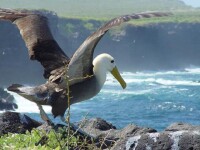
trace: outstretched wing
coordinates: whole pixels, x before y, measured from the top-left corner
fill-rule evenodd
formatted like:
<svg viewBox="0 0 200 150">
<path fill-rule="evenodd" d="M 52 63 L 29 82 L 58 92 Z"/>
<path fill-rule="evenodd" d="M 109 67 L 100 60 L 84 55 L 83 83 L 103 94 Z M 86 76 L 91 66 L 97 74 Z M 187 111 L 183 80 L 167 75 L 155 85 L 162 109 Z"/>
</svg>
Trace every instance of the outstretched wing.
<svg viewBox="0 0 200 150">
<path fill-rule="evenodd" d="M 20 33 L 25 42 L 28 49 L 29 55 L 31 60 L 36 60 L 40 62 L 44 68 L 44 77 L 48 79 L 52 71 L 68 63 L 69 59 L 62 50 L 54 39 L 51 33 L 50 29 L 48 25 L 48 19 L 44 16 L 40 14 L 25 10 L 20 10 L 0 9 L 0 20 L 7 20 L 17 25 L 17 26 L 20 31 Z"/>
<path fill-rule="evenodd" d="M 96 46 L 100 40 L 109 29 L 115 26 L 118 26 L 124 22 L 126 22 L 132 19 L 139 19 L 144 18 L 159 17 L 166 16 L 170 15 L 170 13 L 156 12 L 144 12 L 146 13 L 141 13 L 129 15 L 125 15 L 120 17 L 115 18 L 111 20 L 104 25 L 95 32 L 88 37 L 77 50 L 74 54 L 69 64 L 68 69 L 68 74 L 70 78 L 79 78 L 94 74 L 92 69 L 93 67 L 92 65 L 93 57 L 93 53 Z"/>
</svg>

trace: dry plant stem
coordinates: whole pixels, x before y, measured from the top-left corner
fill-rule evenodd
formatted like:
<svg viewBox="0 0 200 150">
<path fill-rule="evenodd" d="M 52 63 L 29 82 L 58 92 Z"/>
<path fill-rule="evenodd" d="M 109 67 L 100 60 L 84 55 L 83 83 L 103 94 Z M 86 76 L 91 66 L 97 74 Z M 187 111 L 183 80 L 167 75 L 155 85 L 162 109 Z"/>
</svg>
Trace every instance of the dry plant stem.
<svg viewBox="0 0 200 150">
<path fill-rule="evenodd" d="M 67 131 L 68 131 L 67 141 L 64 145 L 65 146 L 67 142 L 67 148 L 67 149 L 71 148 L 69 146 L 70 139 L 72 139 L 72 138 L 77 132 L 81 132 L 82 134 L 87 135 L 87 136 L 92 138 L 93 140 L 93 137 L 92 137 L 88 134 L 82 131 L 80 131 L 80 127 L 77 128 L 77 127 L 70 123 L 70 91 L 69 82 L 73 80 L 77 80 L 82 79 L 89 78 L 92 76 L 88 76 L 81 78 L 77 78 L 70 80 L 69 81 L 69 76 L 67 76 L 68 68 L 66 65 L 65 75 L 64 78 L 66 82 L 66 87 L 67 85 L 66 90 L 68 104 L 68 108 L 67 115 L 65 121 L 68 125 Z M 76 129 L 75 133 L 71 136 L 70 135 L 70 126 L 71 126 L 75 129 Z M 62 117 L 61 119 L 63 120 Z"/>
<path fill-rule="evenodd" d="M 92 141 L 93 140 L 96 138 L 94 137 L 82 130 L 81 129 L 82 125 L 84 125 L 84 122 L 82 122 L 78 127 L 76 126 L 72 123 L 69 124 L 75 129 L 75 133 L 74 131 L 73 133 L 70 138 L 70 139 L 74 137 L 72 136 L 76 136 L 74 135 L 79 132 L 80 133 L 83 135 L 87 136 L 85 137 L 90 137 Z M 86 113 L 86 115 L 87 115 L 87 114 Z"/>
<path fill-rule="evenodd" d="M 81 80 L 93 77 L 95 75 L 87 75 L 84 77 L 74 78 L 70 80 L 67 81 L 69 82 L 76 81 L 77 80 Z"/>
<path fill-rule="evenodd" d="M 104 143 L 105 145 L 105 141 L 109 134 L 110 134 L 110 130 L 104 138 L 101 144 L 100 148 L 101 150 Z M 107 146 L 107 145 L 106 144 L 106 146 Z"/>
<path fill-rule="evenodd" d="M 75 135 L 76 133 L 81 132 L 82 134 L 87 135 L 87 133 L 83 132 L 81 129 L 81 127 L 84 123 L 85 122 L 81 123 L 78 127 L 77 129 L 77 126 L 73 125 L 75 124 L 70 123 L 70 126 L 74 128 L 75 129 L 75 133 L 74 131 L 73 133 L 70 137 L 69 139 L 71 140 Z M 62 118 L 60 119 L 64 121 L 62 122 L 66 122 L 64 119 L 64 118 Z M 65 147 L 67 144 L 67 142 L 66 142 L 63 147 Z M 87 114 L 86 115 L 87 117 Z M 86 117 L 85 116 L 85 118 L 86 118 Z M 82 131 L 80 131 L 80 130 L 81 130 Z M 89 136 L 90 136 L 90 135 L 89 134 Z"/>
<path fill-rule="evenodd" d="M 81 122 L 81 123 L 73 134 L 70 138 L 70 139 L 74 137 L 72 136 L 75 136 L 76 133 L 81 130 L 82 132 L 81 128 L 83 124 L 84 126 L 84 122 Z M 85 133 L 83 134 L 88 135 L 92 137 L 93 138 L 95 138 L 90 135 L 84 132 L 81 133 Z M 87 116 L 88 114 L 88 112 L 84 118 L 84 120 Z"/>
<path fill-rule="evenodd" d="M 69 149 L 69 145 L 70 135 L 70 97 L 69 82 L 69 77 L 67 75 L 68 68 L 66 65 L 65 79 L 67 86 L 66 90 L 68 105 L 68 109 L 66 119 L 66 121 L 68 125 L 68 129 L 67 132 L 68 130 L 67 143 L 67 149 Z"/>
</svg>

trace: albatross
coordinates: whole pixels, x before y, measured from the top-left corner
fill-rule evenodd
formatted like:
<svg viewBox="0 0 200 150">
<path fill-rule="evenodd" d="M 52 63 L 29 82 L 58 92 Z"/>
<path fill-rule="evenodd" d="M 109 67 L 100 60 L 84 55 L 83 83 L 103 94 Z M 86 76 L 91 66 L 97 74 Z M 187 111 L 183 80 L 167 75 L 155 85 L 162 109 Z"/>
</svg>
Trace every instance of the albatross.
<svg viewBox="0 0 200 150">
<path fill-rule="evenodd" d="M 89 99 L 93 97 L 99 93 L 106 80 L 107 73 L 110 72 L 116 79 L 124 90 L 126 87 L 126 83 L 121 76 L 117 68 L 114 57 L 106 53 L 100 54 L 93 59 L 93 54 L 96 46 L 101 39 L 109 29 L 119 25 L 132 19 L 168 16 L 170 13 L 158 12 L 148 12 L 126 15 L 115 18 L 109 21 L 88 37 L 75 52 L 72 57 L 68 57 L 60 47 L 53 36 L 48 25 L 48 19 L 40 13 L 26 10 L 20 10 L 0 9 L 0 20 L 10 21 L 17 26 L 23 39 L 28 49 L 29 56 L 31 60 L 36 60 L 40 62 L 44 69 L 44 78 L 47 79 L 46 83 L 33 87 L 28 87 L 18 84 L 14 84 L 7 88 L 8 90 L 14 92 L 31 101 L 37 104 L 39 108 L 41 117 L 45 121 L 51 121 L 43 110 L 42 105 L 50 105 L 52 108 L 52 113 L 54 117 L 60 116 L 62 121 L 65 121 L 64 115 L 69 105 Z M 70 97 L 70 104 L 68 104 L 67 97 Z"/>
</svg>

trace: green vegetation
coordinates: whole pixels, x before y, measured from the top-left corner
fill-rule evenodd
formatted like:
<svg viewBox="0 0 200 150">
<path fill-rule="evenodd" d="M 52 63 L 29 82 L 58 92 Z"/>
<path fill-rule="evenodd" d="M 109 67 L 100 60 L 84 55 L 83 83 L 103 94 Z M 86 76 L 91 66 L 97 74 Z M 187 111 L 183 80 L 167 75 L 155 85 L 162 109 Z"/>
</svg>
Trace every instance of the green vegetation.
<svg viewBox="0 0 200 150">
<path fill-rule="evenodd" d="M 45 9 L 57 12 L 59 16 L 71 18 L 82 18 L 109 19 L 120 15 L 133 13 L 145 11 L 164 11 L 185 10 L 190 10 L 193 8 L 191 7 L 186 5 L 182 2 L 178 0 L 117 0 L 119 1 L 113 0 L 83 0 L 85 1 L 79 0 L 74 1 L 70 0 L 36 0 L 1 0 L 1 5 L 0 7 L 7 8 L 16 8 L 37 9 Z"/>
<path fill-rule="evenodd" d="M 73 24 L 69 23 L 67 23 L 64 25 L 60 27 L 64 29 L 63 30 L 69 34 L 70 36 L 72 34 L 75 27 L 74 28 Z"/>
<path fill-rule="evenodd" d="M 70 139 L 68 144 L 67 141 L 67 134 L 66 129 L 60 128 L 59 127 L 58 131 L 52 130 L 54 129 L 51 130 L 47 133 L 46 131 L 40 130 L 35 129 L 30 132 L 27 131 L 26 134 L 12 134 L 10 133 L 1 137 L 0 140 L 0 147 L 4 149 L 5 150 L 19 150 L 23 149 L 30 150 L 51 150 L 53 149 L 58 150 L 62 149 L 63 150 L 67 150 L 67 146 L 70 149 L 74 149 L 78 147 L 81 149 L 86 149 L 93 150 L 94 148 L 94 144 L 88 144 L 88 143 L 85 138 L 84 140 L 82 137 L 73 136 L 73 133 L 71 133 Z"/>
<path fill-rule="evenodd" d="M 83 26 L 85 27 L 83 28 L 87 28 L 86 29 L 91 31 L 94 30 L 94 25 L 92 23 L 88 22 L 86 22 Z"/>
<path fill-rule="evenodd" d="M 33 9 L 37 9 L 55 11 L 60 17 L 77 19 L 86 20 L 94 20 L 105 21 L 114 17 L 126 14 L 148 11 L 169 11 L 174 13 L 174 15 L 170 17 L 161 18 L 157 19 L 154 18 L 150 19 L 146 19 L 134 21 L 136 25 L 142 25 L 151 23 L 164 22 L 200 22 L 200 9 L 191 7 L 186 5 L 180 0 L 139 0 L 141 1 L 135 0 L 120 0 L 116 2 L 116 0 L 84 0 L 84 2 L 81 0 L 71 1 L 73 0 L 56 0 L 58 1 L 50 0 L 1 0 L 1 5 L 0 7 L 7 8 L 17 9 L 18 8 Z M 93 29 L 93 25 L 91 23 L 87 23 L 83 26 L 91 31 Z M 68 24 L 65 30 L 69 30 L 69 32 L 73 30 L 73 27 Z"/>
</svg>

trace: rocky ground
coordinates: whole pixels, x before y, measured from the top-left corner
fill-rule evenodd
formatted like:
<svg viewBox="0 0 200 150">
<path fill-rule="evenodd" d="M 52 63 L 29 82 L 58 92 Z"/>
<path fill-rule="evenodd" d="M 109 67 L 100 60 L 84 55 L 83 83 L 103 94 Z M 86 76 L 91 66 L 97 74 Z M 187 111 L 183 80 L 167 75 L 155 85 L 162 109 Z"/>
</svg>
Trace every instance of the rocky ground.
<svg viewBox="0 0 200 150">
<path fill-rule="evenodd" d="M 118 129 L 113 125 L 100 118 L 88 119 L 90 120 L 84 119 L 76 124 L 81 127 L 81 131 L 82 130 L 94 137 L 97 148 L 100 144 L 102 149 L 106 149 L 117 150 L 121 149 L 124 150 L 200 150 L 200 126 L 194 126 L 189 124 L 183 123 L 176 123 L 172 124 L 164 130 L 158 133 L 155 129 L 145 127 L 141 127 L 131 124 L 122 129 Z M 40 128 L 48 130 L 49 126 L 36 121 L 25 115 L 19 113 L 9 112 L 4 112 L 0 117 L 0 136 L 9 132 L 14 133 L 25 133 L 26 129 L 30 131 L 33 128 Z M 101 140 L 103 140 L 103 147 L 102 145 Z"/>
</svg>

